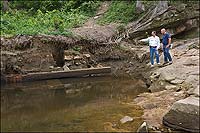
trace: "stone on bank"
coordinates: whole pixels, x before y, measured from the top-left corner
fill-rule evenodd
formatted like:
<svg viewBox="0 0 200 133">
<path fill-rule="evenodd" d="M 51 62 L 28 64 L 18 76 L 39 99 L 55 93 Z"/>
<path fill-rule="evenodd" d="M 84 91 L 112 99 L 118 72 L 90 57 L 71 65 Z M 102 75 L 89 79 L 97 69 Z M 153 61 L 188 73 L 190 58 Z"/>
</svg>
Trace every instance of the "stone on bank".
<svg viewBox="0 0 200 133">
<path fill-rule="evenodd" d="M 177 129 L 179 129 L 192 132 L 200 132 L 199 125 L 199 97 L 193 97 L 191 96 L 185 99 L 181 100 L 180 100 L 174 103 L 171 108 L 169 112 L 163 117 L 163 124 L 164 124 L 170 127 Z"/>
</svg>

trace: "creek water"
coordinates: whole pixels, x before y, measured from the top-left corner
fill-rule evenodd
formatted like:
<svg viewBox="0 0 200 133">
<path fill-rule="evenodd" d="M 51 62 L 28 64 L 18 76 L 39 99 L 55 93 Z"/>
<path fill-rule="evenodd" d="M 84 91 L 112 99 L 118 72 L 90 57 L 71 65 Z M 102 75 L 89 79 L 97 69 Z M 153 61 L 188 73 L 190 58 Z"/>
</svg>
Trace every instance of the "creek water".
<svg viewBox="0 0 200 133">
<path fill-rule="evenodd" d="M 143 121 L 141 117 L 143 113 L 142 109 L 133 103 L 133 99 L 139 94 L 147 91 L 145 84 L 140 80 L 123 77 L 99 76 L 100 77 L 74 78 L 50 80 L 10 84 L 1 86 L 1 131 L 73 131 L 122 131 L 136 131 Z M 133 118 L 133 121 L 122 124 L 119 121 L 125 116 L 129 116 Z"/>
</svg>

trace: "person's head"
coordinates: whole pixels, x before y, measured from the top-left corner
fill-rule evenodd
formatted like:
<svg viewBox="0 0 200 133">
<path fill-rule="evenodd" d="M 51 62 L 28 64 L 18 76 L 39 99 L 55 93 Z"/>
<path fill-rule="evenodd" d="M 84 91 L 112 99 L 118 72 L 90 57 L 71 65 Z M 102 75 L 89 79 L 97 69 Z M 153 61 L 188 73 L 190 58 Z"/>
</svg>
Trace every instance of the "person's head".
<svg viewBox="0 0 200 133">
<path fill-rule="evenodd" d="M 161 30 L 161 34 L 165 34 L 166 30 L 164 28 L 162 29 Z"/>
<path fill-rule="evenodd" d="M 151 35 L 152 33 L 152 36 L 156 36 L 156 31 L 152 31 Z"/>
</svg>

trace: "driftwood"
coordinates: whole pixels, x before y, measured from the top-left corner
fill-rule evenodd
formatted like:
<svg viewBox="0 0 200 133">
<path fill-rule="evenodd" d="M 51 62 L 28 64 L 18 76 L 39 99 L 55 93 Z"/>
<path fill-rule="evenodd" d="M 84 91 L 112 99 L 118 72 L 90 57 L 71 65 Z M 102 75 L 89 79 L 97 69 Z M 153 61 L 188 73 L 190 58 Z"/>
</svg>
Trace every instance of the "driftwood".
<svg viewBox="0 0 200 133">
<path fill-rule="evenodd" d="M 54 79 L 65 78 L 76 77 L 80 77 L 95 74 L 101 74 L 110 73 L 111 71 L 111 67 L 102 67 L 100 68 L 95 68 L 81 69 L 65 71 L 61 71 L 47 72 L 30 73 L 26 74 L 14 75 L 7 75 L 6 78 L 6 82 L 9 83 L 21 82 L 32 81 L 43 80 Z"/>
</svg>

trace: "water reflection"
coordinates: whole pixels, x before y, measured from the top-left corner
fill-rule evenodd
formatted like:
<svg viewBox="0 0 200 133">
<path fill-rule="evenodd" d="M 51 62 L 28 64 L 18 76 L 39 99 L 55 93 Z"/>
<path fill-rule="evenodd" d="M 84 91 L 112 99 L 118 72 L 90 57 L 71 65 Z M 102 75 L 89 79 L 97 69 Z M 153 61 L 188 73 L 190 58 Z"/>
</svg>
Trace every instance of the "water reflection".
<svg viewBox="0 0 200 133">
<path fill-rule="evenodd" d="M 94 77 L 96 78 L 67 79 L 39 81 L 14 84 L 8 84 L 1 88 L 1 130 L 4 131 L 104 131 L 109 130 L 109 128 L 105 128 L 103 123 L 107 122 L 116 123 L 117 127 L 115 128 L 125 128 L 133 131 L 141 122 L 143 120 L 139 119 L 130 124 L 124 126 L 118 123 L 119 119 L 125 115 L 129 114 L 134 117 L 138 117 L 142 115 L 142 110 L 134 105 L 123 104 L 131 101 L 134 97 L 147 90 L 145 83 L 140 80 L 126 78 L 100 77 Z"/>
</svg>

